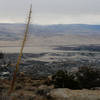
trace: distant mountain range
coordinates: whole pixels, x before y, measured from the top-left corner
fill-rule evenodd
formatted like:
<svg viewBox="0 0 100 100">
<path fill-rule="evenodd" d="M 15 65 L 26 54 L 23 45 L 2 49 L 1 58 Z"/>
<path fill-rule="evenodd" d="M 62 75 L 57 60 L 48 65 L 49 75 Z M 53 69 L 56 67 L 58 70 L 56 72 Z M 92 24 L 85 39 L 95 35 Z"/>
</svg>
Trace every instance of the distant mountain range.
<svg viewBox="0 0 100 100">
<path fill-rule="evenodd" d="M 79 24 L 59 24 L 55 25 L 30 25 L 30 33 L 33 35 L 45 36 L 43 35 L 48 36 L 57 35 L 68 34 L 72 34 L 76 35 L 74 34 L 81 35 L 100 35 L 100 25 L 95 25 Z M 16 40 L 20 38 L 24 33 L 25 28 L 25 24 L 8 24 L 4 23 L 2 24 L 1 22 L 0 27 L 0 40 L 4 39 L 2 40 L 16 39 Z"/>
</svg>

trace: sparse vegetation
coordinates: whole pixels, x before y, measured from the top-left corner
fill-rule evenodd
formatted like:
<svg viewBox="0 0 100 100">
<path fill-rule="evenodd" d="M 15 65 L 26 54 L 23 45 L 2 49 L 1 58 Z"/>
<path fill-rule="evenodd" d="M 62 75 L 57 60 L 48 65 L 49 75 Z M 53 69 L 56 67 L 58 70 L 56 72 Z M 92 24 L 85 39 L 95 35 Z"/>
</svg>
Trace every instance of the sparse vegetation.
<svg viewBox="0 0 100 100">
<path fill-rule="evenodd" d="M 91 92 L 94 96 L 93 100 L 98 100 L 99 96 L 97 94 L 96 96 L 96 91 L 98 92 L 100 88 L 100 72 L 99 65 L 100 67 L 99 59 L 94 62 L 90 62 L 90 58 L 88 61 L 83 59 L 81 59 L 74 61 L 72 59 L 68 61 L 54 62 L 50 63 L 46 62 L 31 60 L 27 61 L 23 60 L 29 57 L 33 57 L 33 55 L 29 54 L 24 54 L 25 58 L 21 60 L 23 61 L 20 66 L 20 70 L 17 75 L 18 78 L 17 81 L 15 89 L 16 98 L 18 98 L 18 100 L 34 100 L 32 99 L 39 100 L 59 100 L 59 99 L 63 98 L 63 94 L 66 93 L 66 98 L 67 98 L 71 100 L 70 98 L 72 98 L 72 100 L 83 100 L 85 99 L 84 98 L 88 98 L 88 94 L 90 99 L 86 99 L 88 100 L 92 100 L 91 97 L 91 96 L 87 91 Z M 14 67 L 11 67 L 17 56 L 17 54 L 7 54 L 7 56 L 5 55 L 5 59 L 2 59 L 1 60 L 1 72 L 11 72 L 10 74 L 11 75 L 6 77 L 12 77 L 11 76 L 12 72 Z M 10 81 L 11 79 L 8 80 L 8 78 L 6 79 L 6 78 L 3 74 L 3 80 L 7 80 L 7 82 L 1 82 L 0 91 L 2 94 L 7 93 L 10 85 Z M 87 52 L 80 55 L 87 56 L 88 56 Z M 58 93 L 57 97 L 52 93 L 56 91 L 56 95 Z M 73 93 L 72 96 L 68 97 L 68 95 L 71 95 L 72 90 L 75 95 Z M 83 67 L 81 66 L 88 66 L 88 65 L 92 67 Z M 79 91 L 81 92 L 79 97 L 77 96 L 79 93 Z M 5 60 L 6 62 L 4 65 L 3 61 Z M 8 60 L 6 58 L 10 58 L 12 59 Z M 60 92 L 61 95 L 59 96 L 58 96 Z M 73 71 L 69 69 L 71 69 L 72 67 Z M 24 66 L 28 66 L 29 67 L 24 67 Z M 57 71 L 56 73 L 54 74 L 55 71 Z M 61 88 L 61 90 L 57 89 L 60 88 Z M 65 88 L 69 88 L 70 89 L 65 89 Z M 96 54 L 94 55 L 98 55 L 100 54 Z M 41 88 L 39 87 L 44 86 Z M 22 96 L 18 95 L 21 94 Z M 84 99 L 78 99 L 81 98 L 82 98 Z M 69 53 L 68 53 L 68 54 L 72 55 Z M 8 62 L 11 61 L 13 62 Z M 97 66 L 95 67 L 92 66 Z M 78 69 L 76 68 L 79 67 Z M 2 70 L 5 69 L 7 70 Z M 67 91 L 68 93 L 65 92 Z M 12 71 L 10 71 L 11 69 Z M 56 70 L 60 70 L 58 71 Z M 85 92 L 85 96 L 84 94 Z M 61 96 L 61 98 L 59 97 Z M 28 69 L 25 69 L 26 68 Z M 83 90 L 80 90 L 81 89 Z M 87 90 L 88 89 L 90 90 Z M 53 94 L 50 94 L 51 93 Z M 76 94 L 77 92 L 77 95 Z M 98 99 L 95 99 L 96 98 Z"/>
<path fill-rule="evenodd" d="M 79 84 L 77 80 L 75 80 L 75 75 L 70 72 L 59 70 L 61 71 L 59 71 L 54 75 L 53 75 L 52 79 L 53 77 L 53 82 L 55 87 L 57 88 L 61 87 L 59 88 L 67 88 L 74 89 L 79 88 Z"/>
<path fill-rule="evenodd" d="M 4 57 L 4 55 L 1 51 L 0 53 L 0 59 L 3 59 Z"/>
<path fill-rule="evenodd" d="M 93 87 L 100 87 L 100 69 L 91 67 L 80 67 L 77 72 L 76 75 L 77 79 L 80 83 L 81 88 L 85 88 L 89 89 Z"/>
<path fill-rule="evenodd" d="M 77 72 L 75 73 L 64 71 L 61 70 L 59 71 L 54 75 L 53 74 L 52 80 L 53 78 L 53 83 L 56 89 L 57 88 L 63 88 L 78 89 L 83 89 L 81 88 L 91 89 L 93 87 L 100 87 L 100 70 L 96 68 L 88 67 L 79 67 Z"/>
</svg>

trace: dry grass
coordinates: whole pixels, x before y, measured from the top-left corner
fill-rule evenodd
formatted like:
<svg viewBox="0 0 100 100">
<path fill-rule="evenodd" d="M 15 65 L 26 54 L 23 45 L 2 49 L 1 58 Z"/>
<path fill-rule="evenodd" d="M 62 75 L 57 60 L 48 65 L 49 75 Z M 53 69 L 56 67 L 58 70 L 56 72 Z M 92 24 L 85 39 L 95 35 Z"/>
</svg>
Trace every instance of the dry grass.
<svg viewBox="0 0 100 100">
<path fill-rule="evenodd" d="M 10 87 L 8 87 L 10 83 L 10 81 L 6 80 L 0 80 L 0 87 L 2 88 L 0 88 L 2 91 L 0 95 L 4 98 L 2 98 L 0 96 L 0 100 L 100 100 L 100 90 L 88 90 L 84 89 L 82 90 L 78 90 L 62 89 L 55 89 L 51 86 L 49 86 L 43 85 L 45 81 L 45 79 L 41 80 L 35 80 L 28 77 L 23 77 L 23 81 L 21 81 L 21 77 L 17 79 L 16 90 L 13 94 L 12 92 L 12 95 L 8 97 L 7 94 L 8 88 Z"/>
</svg>

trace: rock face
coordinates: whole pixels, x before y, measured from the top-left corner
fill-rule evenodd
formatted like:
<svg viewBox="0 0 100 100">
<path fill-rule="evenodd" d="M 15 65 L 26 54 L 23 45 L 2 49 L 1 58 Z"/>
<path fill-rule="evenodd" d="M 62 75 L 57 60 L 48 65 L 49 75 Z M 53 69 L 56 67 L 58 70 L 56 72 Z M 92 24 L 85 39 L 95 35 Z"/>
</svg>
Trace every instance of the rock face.
<svg viewBox="0 0 100 100">
<path fill-rule="evenodd" d="M 10 100 L 12 98 L 15 100 L 100 100 L 100 91 L 96 91 L 86 90 L 71 90 L 67 89 L 63 88 L 65 89 L 52 89 L 52 90 L 48 92 L 48 95 L 41 94 L 43 95 L 35 94 L 33 91 L 30 95 L 28 92 L 23 93 L 25 92 L 21 93 L 15 93 L 10 96 L 9 98 L 10 99 L 6 98 L 8 96 L 5 96 L 5 99 L 6 100 Z M 46 93 L 44 92 L 42 91 L 42 93 Z M 0 100 L 4 100 L 2 99 L 0 99 Z M 45 92 L 47 93 L 47 91 Z"/>
<path fill-rule="evenodd" d="M 65 89 L 55 89 L 50 92 L 52 93 L 50 93 L 53 98 L 59 100 L 67 100 L 69 98 L 66 91 L 68 90 Z"/>
<path fill-rule="evenodd" d="M 55 89 L 51 91 L 51 95 L 54 99 L 55 100 L 99 100 L 100 98 L 100 90 L 90 91 L 92 90 L 76 90 L 62 89 Z"/>
</svg>

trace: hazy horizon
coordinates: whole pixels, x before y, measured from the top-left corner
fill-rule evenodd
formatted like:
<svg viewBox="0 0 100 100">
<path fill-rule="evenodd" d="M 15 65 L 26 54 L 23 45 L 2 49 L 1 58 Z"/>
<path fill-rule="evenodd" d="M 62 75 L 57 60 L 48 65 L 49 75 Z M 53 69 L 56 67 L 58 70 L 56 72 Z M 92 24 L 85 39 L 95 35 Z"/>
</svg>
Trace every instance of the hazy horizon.
<svg viewBox="0 0 100 100">
<path fill-rule="evenodd" d="M 70 24 L 64 23 L 66 24 L 62 23 L 63 24 L 59 23 L 58 24 L 56 23 L 48 24 L 44 24 L 38 23 L 40 24 L 36 23 L 30 23 L 33 25 L 38 25 L 45 26 L 58 25 L 100 25 L 100 24 L 93 24 L 81 23 L 68 23 Z M 0 24 L 27 24 L 24 22 L 0 22 Z"/>
</svg>

